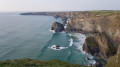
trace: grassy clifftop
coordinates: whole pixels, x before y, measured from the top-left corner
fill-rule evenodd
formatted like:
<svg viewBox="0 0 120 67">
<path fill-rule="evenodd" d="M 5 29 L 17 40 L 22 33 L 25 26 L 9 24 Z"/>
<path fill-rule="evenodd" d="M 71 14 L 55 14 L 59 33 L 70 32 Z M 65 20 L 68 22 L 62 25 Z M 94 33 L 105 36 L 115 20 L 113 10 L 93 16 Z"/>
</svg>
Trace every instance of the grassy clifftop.
<svg viewBox="0 0 120 67">
<path fill-rule="evenodd" d="M 4 61 L 0 61 L 0 67 L 86 67 L 88 66 L 84 66 L 77 64 L 70 64 L 63 61 L 57 60 L 47 61 L 43 61 L 28 59 L 20 59 L 18 60 L 14 60 L 12 61 L 8 60 Z"/>
</svg>

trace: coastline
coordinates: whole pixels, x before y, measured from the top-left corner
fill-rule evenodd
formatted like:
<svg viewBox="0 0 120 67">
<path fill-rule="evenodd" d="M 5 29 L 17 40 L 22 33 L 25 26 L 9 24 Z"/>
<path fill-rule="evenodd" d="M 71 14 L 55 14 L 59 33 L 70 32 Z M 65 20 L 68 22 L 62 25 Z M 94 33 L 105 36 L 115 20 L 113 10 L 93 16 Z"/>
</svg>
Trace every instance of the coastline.
<svg viewBox="0 0 120 67">
<path fill-rule="evenodd" d="M 119 20 L 114 17 L 119 17 L 119 11 L 113 12 L 109 11 L 107 12 L 109 13 L 100 11 L 100 13 L 96 11 L 95 12 L 91 11 L 87 11 L 89 12 L 63 12 L 51 13 L 53 14 L 49 13 L 48 14 L 49 16 L 53 16 L 57 18 L 59 17 L 64 18 L 64 16 L 69 17 L 67 18 L 71 18 L 69 22 L 67 23 L 66 30 L 64 31 L 69 32 L 88 34 L 85 40 L 85 42 L 82 47 L 76 46 L 80 48 L 80 49 L 84 47 L 83 46 L 87 47 L 85 48 L 87 50 L 80 50 L 84 52 L 85 51 L 87 53 L 91 55 L 99 57 L 103 59 L 107 59 L 107 61 L 109 61 L 108 58 L 109 60 L 112 56 L 116 55 L 118 47 L 120 43 L 119 36 L 119 30 L 118 26 L 119 24 L 116 25 L 115 21 Z M 93 42 L 96 42 L 95 46 L 97 46 L 98 49 L 96 49 L 97 48 L 90 44 L 89 42 L 90 41 L 86 39 L 90 39 L 88 38 L 93 38 Z M 95 48 L 98 52 L 97 53 L 93 52 L 88 52 L 90 51 L 94 51 L 94 50 L 90 48 Z M 73 41 L 75 40 L 70 40 L 72 45 L 72 41 Z M 105 42 L 105 43 L 101 41 L 104 40 Z M 96 14 L 100 14 L 101 15 L 96 15 Z M 87 48 L 90 47 L 88 50 L 86 48 Z M 114 21 L 114 23 L 112 22 L 110 21 Z M 99 67 L 99 63 L 98 61 L 98 65 Z M 37 14 L 38 13 L 34 14 L 37 15 Z M 61 14 L 65 13 L 64 14 L 64 15 Z M 112 51 L 109 50 L 112 49 Z M 111 22 L 112 24 L 109 23 Z M 104 48 L 99 48 L 102 47 Z M 72 36 L 71 34 L 70 36 Z M 92 22 L 93 21 L 95 22 Z M 103 23 L 104 22 L 106 23 Z M 89 35 L 90 34 L 92 35 Z"/>
</svg>

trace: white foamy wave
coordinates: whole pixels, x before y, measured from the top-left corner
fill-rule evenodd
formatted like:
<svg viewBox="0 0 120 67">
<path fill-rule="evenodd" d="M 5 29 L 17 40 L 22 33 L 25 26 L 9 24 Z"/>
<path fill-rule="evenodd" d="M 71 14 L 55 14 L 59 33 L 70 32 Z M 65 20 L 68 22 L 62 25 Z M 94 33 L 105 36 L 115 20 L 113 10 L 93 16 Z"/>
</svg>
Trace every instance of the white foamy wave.
<svg viewBox="0 0 120 67">
<path fill-rule="evenodd" d="M 67 22 L 68 24 L 68 21 Z"/>
<path fill-rule="evenodd" d="M 88 60 L 88 63 L 91 64 L 96 64 L 96 61 L 94 60 Z"/>
<path fill-rule="evenodd" d="M 88 65 L 91 64 L 95 64 L 97 62 L 92 58 L 94 57 L 88 54 L 84 51 L 83 50 L 83 45 L 85 41 L 86 37 L 85 35 L 78 33 L 73 33 L 72 36 L 74 36 L 78 38 L 78 41 L 76 42 L 74 42 L 74 44 L 77 48 L 77 49 L 81 51 L 81 53 L 85 55 L 87 57 L 86 60 L 88 61 Z M 90 60 L 87 59 L 88 57 L 89 59 Z M 71 37 L 71 34 L 70 35 Z"/>
<path fill-rule="evenodd" d="M 89 55 L 88 56 L 89 59 L 93 59 L 93 56 Z"/>
<path fill-rule="evenodd" d="M 55 30 L 51 30 L 50 28 L 50 32 L 56 33 Z"/>
<path fill-rule="evenodd" d="M 69 40 L 70 42 L 69 46 L 72 46 L 73 44 L 73 39 L 72 38 Z"/>
<path fill-rule="evenodd" d="M 84 42 L 85 42 L 86 36 L 82 34 L 78 33 L 74 33 L 73 36 L 77 37 L 79 41 L 80 42 L 74 42 L 74 46 L 75 44 L 77 46 L 77 50 L 78 49 L 83 53 L 84 53 L 83 48 L 82 50 L 83 46 Z"/>
<path fill-rule="evenodd" d="M 69 33 L 66 35 L 73 36 L 71 35 L 73 34 Z"/>
<path fill-rule="evenodd" d="M 66 25 L 64 27 L 66 30 Z"/>
<path fill-rule="evenodd" d="M 93 58 L 93 56 L 88 54 L 86 54 L 89 59 L 88 62 L 88 64 L 95 64 L 96 62 Z"/>
<path fill-rule="evenodd" d="M 48 48 L 55 50 L 61 50 L 69 48 L 67 47 L 59 47 L 59 49 L 53 48 L 57 46 L 56 45 L 54 45 Z"/>
</svg>

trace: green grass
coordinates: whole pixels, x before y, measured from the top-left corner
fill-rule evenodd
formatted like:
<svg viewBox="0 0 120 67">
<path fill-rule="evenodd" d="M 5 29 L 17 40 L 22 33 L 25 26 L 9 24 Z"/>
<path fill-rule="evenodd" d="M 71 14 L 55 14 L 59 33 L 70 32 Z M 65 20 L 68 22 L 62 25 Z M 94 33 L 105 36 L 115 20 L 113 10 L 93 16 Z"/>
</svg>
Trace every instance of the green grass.
<svg viewBox="0 0 120 67">
<path fill-rule="evenodd" d="M 107 11 L 89 11 L 96 14 L 95 15 L 94 17 L 98 17 L 109 16 L 115 15 L 116 13 L 120 13 L 120 11 L 109 11 L 105 10 Z"/>
<path fill-rule="evenodd" d="M 70 64 L 63 61 L 58 60 L 46 61 L 35 60 L 29 59 L 21 59 L 17 60 L 14 60 L 10 61 L 12 60 L 0 61 L 0 67 L 88 67 L 86 66 L 85 66 L 77 64 Z"/>
<path fill-rule="evenodd" d="M 120 53 L 117 54 L 109 59 L 109 60 L 106 66 L 104 67 L 120 67 Z"/>
<path fill-rule="evenodd" d="M 113 20 L 110 24 L 110 28 L 115 28 L 120 30 L 120 14 L 117 14 Z"/>
</svg>

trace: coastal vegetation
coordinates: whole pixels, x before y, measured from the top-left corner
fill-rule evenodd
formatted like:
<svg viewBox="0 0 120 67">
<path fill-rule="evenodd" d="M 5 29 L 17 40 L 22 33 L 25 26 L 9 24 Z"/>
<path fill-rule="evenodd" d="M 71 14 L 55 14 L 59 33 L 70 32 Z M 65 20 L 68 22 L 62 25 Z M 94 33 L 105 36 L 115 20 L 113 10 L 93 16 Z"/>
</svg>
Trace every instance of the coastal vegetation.
<svg viewBox="0 0 120 67">
<path fill-rule="evenodd" d="M 108 62 L 106 66 L 104 67 L 119 67 L 120 65 L 120 47 L 119 45 L 118 51 L 116 55 L 111 57 Z"/>
<path fill-rule="evenodd" d="M 58 60 L 54 59 L 56 60 L 46 61 L 35 60 L 29 59 L 28 58 L 26 59 L 12 60 L 0 61 L 0 67 L 88 67 L 86 66 L 85 66 L 77 64 L 72 64 L 62 61 Z"/>
</svg>

